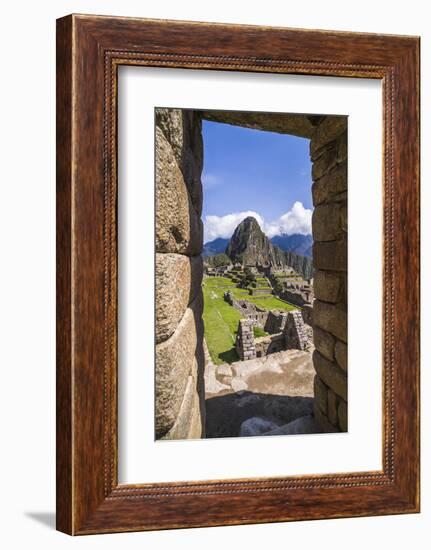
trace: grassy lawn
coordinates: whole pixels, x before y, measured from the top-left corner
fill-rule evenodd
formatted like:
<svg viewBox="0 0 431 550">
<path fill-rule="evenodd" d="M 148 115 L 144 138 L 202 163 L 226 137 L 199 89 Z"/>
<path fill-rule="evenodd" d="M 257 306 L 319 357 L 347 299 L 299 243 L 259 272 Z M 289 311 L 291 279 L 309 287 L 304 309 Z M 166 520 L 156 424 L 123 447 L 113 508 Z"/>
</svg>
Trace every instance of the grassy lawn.
<svg viewBox="0 0 431 550">
<path fill-rule="evenodd" d="M 298 308 L 271 295 L 250 296 L 247 290 L 237 288 L 232 281 L 224 277 L 205 277 L 203 282 L 204 308 L 203 317 L 205 328 L 205 337 L 212 360 L 216 364 L 237 361 L 238 357 L 235 348 L 235 340 L 238 324 L 241 317 L 240 313 L 223 299 L 224 292 L 230 290 L 236 299 L 244 299 L 258 306 L 268 310 L 277 309 L 283 311 L 290 311 Z M 264 336 L 265 332 L 260 329 L 255 329 L 255 337 Z"/>
<path fill-rule="evenodd" d="M 268 335 L 268 333 L 264 331 L 264 330 L 257 326 L 256 325 L 253 329 L 254 337 L 257 338 L 262 337 Z"/>
<path fill-rule="evenodd" d="M 238 322 L 241 317 L 237 310 L 224 301 L 223 295 L 227 288 L 234 287 L 230 280 L 223 278 L 205 278 L 203 286 L 204 304 L 204 310 L 203 317 L 205 328 L 205 337 L 212 360 L 216 364 L 221 364 L 227 362 L 232 362 L 238 360 L 234 345 Z"/>
<path fill-rule="evenodd" d="M 273 290 L 269 287 L 255 287 L 257 288 L 252 288 L 250 289 L 252 293 L 258 291 L 260 295 L 261 294 L 266 295 L 271 295 L 272 291 Z"/>
<path fill-rule="evenodd" d="M 270 288 L 270 286 L 265 278 L 256 278 L 257 286 L 260 288 L 264 287 L 269 288 Z"/>
<path fill-rule="evenodd" d="M 234 287 L 229 289 L 232 293 L 235 298 L 239 300 L 247 299 L 247 298 L 249 295 L 248 290 L 244 289 L 236 288 L 238 287 Z"/>
<path fill-rule="evenodd" d="M 229 279 L 225 277 L 205 277 L 204 280 L 205 286 L 213 288 L 235 287 L 235 283 L 234 283 Z"/>
<path fill-rule="evenodd" d="M 265 309 L 270 310 L 276 309 L 283 311 L 291 311 L 299 308 L 281 300 L 275 296 L 271 295 L 265 296 L 266 295 L 260 296 L 248 296 L 247 300 L 256 305 Z"/>
<path fill-rule="evenodd" d="M 233 287 L 229 289 L 235 298 L 239 300 L 246 300 L 258 306 L 268 310 L 277 309 L 283 311 L 290 311 L 299 308 L 282 300 L 271 294 L 254 296 L 249 295 L 247 290 L 246 290 Z"/>
</svg>

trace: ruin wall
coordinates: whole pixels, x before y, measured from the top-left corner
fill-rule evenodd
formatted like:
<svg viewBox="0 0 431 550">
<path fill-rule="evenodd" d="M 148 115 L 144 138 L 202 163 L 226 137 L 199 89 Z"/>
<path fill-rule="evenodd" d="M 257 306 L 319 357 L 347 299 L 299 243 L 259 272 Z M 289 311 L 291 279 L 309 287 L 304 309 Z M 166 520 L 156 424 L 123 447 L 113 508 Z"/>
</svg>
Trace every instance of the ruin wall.
<svg viewBox="0 0 431 550">
<path fill-rule="evenodd" d="M 192 111 L 184 111 L 176 109 L 156 109 L 156 130 L 155 134 L 156 156 L 156 301 L 156 362 L 155 427 L 157 439 L 180 439 L 199 438 L 204 435 L 205 417 L 203 331 L 202 313 L 203 303 L 201 284 L 203 271 L 201 254 L 203 243 L 201 171 L 203 164 L 203 147 L 200 118 Z M 141 368 L 151 368 L 150 364 Z"/>
<path fill-rule="evenodd" d="M 312 220 L 314 277 L 314 290 L 315 298 L 313 310 L 314 346 L 313 362 L 316 372 L 314 389 L 315 395 L 314 414 L 325 431 L 347 431 L 347 240 L 347 117 L 325 117 L 318 125 L 311 138 L 310 147 L 313 185 L 312 190 L 314 209 Z"/>
<path fill-rule="evenodd" d="M 254 339 L 253 328 L 253 323 L 247 319 L 242 319 L 239 321 L 235 345 L 237 353 L 241 361 L 248 360 L 256 358 L 256 351 Z"/>
</svg>

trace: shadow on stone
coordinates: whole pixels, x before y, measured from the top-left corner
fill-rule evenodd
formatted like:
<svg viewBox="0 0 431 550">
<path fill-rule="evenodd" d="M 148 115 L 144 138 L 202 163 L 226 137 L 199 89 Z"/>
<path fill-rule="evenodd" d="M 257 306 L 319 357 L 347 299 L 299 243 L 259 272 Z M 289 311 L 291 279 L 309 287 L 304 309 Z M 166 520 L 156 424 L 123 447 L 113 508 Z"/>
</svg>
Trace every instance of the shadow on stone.
<svg viewBox="0 0 431 550">
<path fill-rule="evenodd" d="M 249 419 L 257 417 L 280 426 L 287 424 L 301 417 L 312 415 L 313 409 L 313 397 L 286 396 L 256 393 L 247 391 L 241 391 L 236 393 L 213 397 L 206 400 L 206 438 L 239 437 L 242 423 Z"/>
<path fill-rule="evenodd" d="M 221 353 L 217 356 L 224 362 L 222 363 L 232 363 L 238 361 L 239 359 L 238 355 L 234 347 L 229 350 Z"/>
<path fill-rule="evenodd" d="M 203 311 L 203 301 L 202 290 L 200 289 L 200 294 L 199 298 L 200 302 L 200 308 L 196 311 L 193 312 L 194 314 L 196 330 L 198 335 L 195 353 L 195 357 L 197 364 L 197 374 L 196 387 L 199 398 L 199 402 L 201 431 L 203 438 L 205 434 L 205 383 L 204 379 L 205 361 L 205 356 L 203 344 L 204 340 L 204 327 L 202 315 Z"/>
</svg>

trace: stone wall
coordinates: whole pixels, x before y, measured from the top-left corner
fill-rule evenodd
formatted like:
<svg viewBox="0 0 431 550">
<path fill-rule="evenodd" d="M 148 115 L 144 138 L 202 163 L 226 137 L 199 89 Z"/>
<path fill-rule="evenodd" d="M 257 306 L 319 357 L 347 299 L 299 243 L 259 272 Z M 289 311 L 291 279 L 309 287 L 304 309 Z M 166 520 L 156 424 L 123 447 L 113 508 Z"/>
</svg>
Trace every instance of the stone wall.
<svg viewBox="0 0 431 550">
<path fill-rule="evenodd" d="M 285 349 L 298 349 L 304 351 L 308 351 L 310 346 L 310 331 L 308 325 L 305 324 L 302 316 L 302 312 L 298 310 L 288 312 L 285 328 Z"/>
<path fill-rule="evenodd" d="M 256 358 L 256 351 L 254 341 L 253 327 L 253 323 L 247 319 L 240 319 L 238 326 L 235 347 L 240 360 L 247 360 Z"/>
<path fill-rule="evenodd" d="M 315 385 L 315 416 L 325 431 L 347 431 L 347 117 L 325 117 L 316 128 L 311 138 L 310 149 L 313 165 L 312 170 L 313 186 L 312 190 L 314 207 L 312 226 L 314 244 L 313 249 L 315 298 L 313 312 L 314 341 L 315 349 L 313 359 L 316 372 Z"/>
<path fill-rule="evenodd" d="M 249 290 L 249 294 L 253 296 L 264 295 L 268 295 L 271 291 L 271 289 L 269 288 L 250 288 Z"/>
<path fill-rule="evenodd" d="M 281 331 L 280 333 L 259 337 L 254 339 L 254 343 L 257 357 L 262 357 L 272 353 L 275 353 L 286 349 L 285 342 L 285 336 Z"/>
<path fill-rule="evenodd" d="M 303 295 L 299 292 L 292 291 L 288 290 L 284 290 L 276 295 L 280 298 L 285 301 L 298 306 L 301 307 L 304 305 L 309 303 L 309 301 L 305 299 Z"/>
<path fill-rule="evenodd" d="M 253 326 L 258 326 L 263 329 L 265 329 L 269 313 L 268 311 L 255 305 L 250 302 L 246 300 L 238 300 L 234 298 L 233 294 L 229 291 L 224 293 L 224 300 L 236 309 L 242 315 L 250 321 L 251 321 Z"/>
<path fill-rule="evenodd" d="M 266 322 L 264 326 L 265 331 L 271 334 L 279 333 L 284 331 L 286 324 L 288 315 L 287 312 L 269 311 Z"/>
<path fill-rule="evenodd" d="M 273 334 L 283 332 L 287 321 L 287 312 L 275 311 L 277 310 L 268 311 L 246 300 L 236 300 L 232 292 L 228 291 L 224 293 L 224 300 L 232 306 L 246 318 L 250 321 L 253 326 L 258 326 L 270 334 Z"/>
<path fill-rule="evenodd" d="M 155 421 L 156 439 L 175 439 L 198 438 L 203 437 L 204 421 L 204 364 L 202 311 L 203 305 L 201 285 L 203 268 L 201 256 L 203 233 L 201 218 L 202 204 L 201 174 L 203 162 L 203 148 L 200 119 L 194 112 L 171 109 L 156 109 L 156 348 L 156 386 Z"/>
<path fill-rule="evenodd" d="M 304 351 L 310 351 L 312 343 L 312 328 L 303 322 L 302 312 L 298 310 L 287 312 L 281 312 L 273 311 L 269 312 L 267 323 L 264 329 L 271 334 L 256 338 L 254 336 L 253 328 L 257 323 L 251 318 L 241 319 L 238 324 L 237 335 L 235 344 L 236 350 L 240 360 L 254 359 L 256 357 L 261 357 L 284 350 L 291 349 L 298 349 Z"/>
<path fill-rule="evenodd" d="M 303 319 L 304 323 L 309 324 L 307 325 L 313 326 L 313 307 L 310 305 L 304 305 L 301 309 Z"/>
</svg>

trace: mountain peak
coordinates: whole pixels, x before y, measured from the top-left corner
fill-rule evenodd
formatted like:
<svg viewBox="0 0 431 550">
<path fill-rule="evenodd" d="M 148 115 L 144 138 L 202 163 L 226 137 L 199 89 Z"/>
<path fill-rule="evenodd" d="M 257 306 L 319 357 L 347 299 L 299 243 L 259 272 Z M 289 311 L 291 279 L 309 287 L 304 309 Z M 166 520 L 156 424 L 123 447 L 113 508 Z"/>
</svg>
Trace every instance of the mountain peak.
<svg viewBox="0 0 431 550">
<path fill-rule="evenodd" d="M 242 228 L 249 231 L 252 230 L 258 231 L 262 232 L 262 230 L 259 223 L 256 218 L 252 216 L 247 216 L 249 217 L 244 218 L 238 225 L 235 231 Z"/>
<path fill-rule="evenodd" d="M 258 225 L 260 227 L 258 222 L 255 217 L 251 216 L 247 216 L 239 225 L 243 224 L 242 223 L 246 224 L 249 223 Z"/>
<path fill-rule="evenodd" d="M 253 266 L 259 265 L 264 266 L 289 266 L 301 273 L 307 278 L 311 277 L 312 267 L 311 259 L 300 256 L 292 252 L 285 251 L 269 240 L 254 217 L 250 216 L 240 222 L 233 234 L 226 249 L 226 253 L 234 263 L 240 263 L 244 265 Z"/>
<path fill-rule="evenodd" d="M 233 262 L 239 262 L 245 265 L 255 265 L 257 264 L 266 265 L 272 262 L 270 258 L 273 246 L 263 232 L 256 218 L 248 216 L 237 226 L 231 238 L 225 253 L 230 257 Z"/>
</svg>

